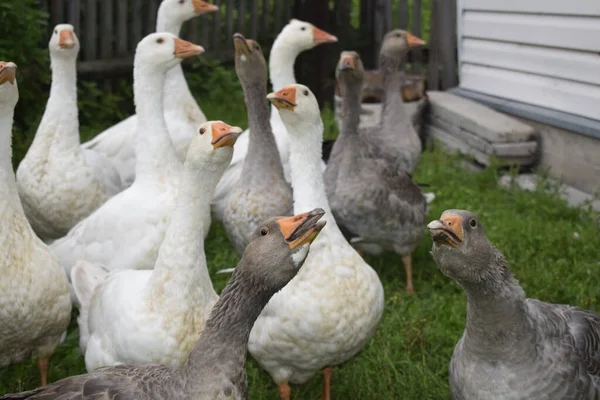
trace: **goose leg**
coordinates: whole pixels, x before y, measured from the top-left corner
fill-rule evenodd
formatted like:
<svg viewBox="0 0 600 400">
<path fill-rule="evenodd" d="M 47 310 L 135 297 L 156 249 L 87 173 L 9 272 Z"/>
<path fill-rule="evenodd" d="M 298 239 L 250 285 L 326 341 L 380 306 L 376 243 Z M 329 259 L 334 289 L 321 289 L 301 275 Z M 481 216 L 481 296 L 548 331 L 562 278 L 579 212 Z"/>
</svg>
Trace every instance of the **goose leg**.
<svg viewBox="0 0 600 400">
<path fill-rule="evenodd" d="M 280 399 L 283 400 L 290 400 L 291 398 L 291 389 L 288 383 L 286 382 L 279 385 L 279 391 Z"/>
<path fill-rule="evenodd" d="M 406 255 L 402 256 L 402 260 L 405 267 L 407 284 L 406 285 L 406 292 L 410 294 L 414 294 L 415 292 L 413 285 L 412 272 L 412 259 L 411 254 Z"/>
<path fill-rule="evenodd" d="M 330 396 L 331 378 L 333 370 L 332 366 L 327 368 L 323 369 L 323 374 L 324 378 L 323 383 L 323 392 L 320 400 L 330 400 Z"/>
<path fill-rule="evenodd" d="M 47 374 L 49 363 L 48 358 L 40 358 L 38 361 L 38 365 L 41 377 L 41 386 L 43 386 L 47 385 Z"/>
</svg>

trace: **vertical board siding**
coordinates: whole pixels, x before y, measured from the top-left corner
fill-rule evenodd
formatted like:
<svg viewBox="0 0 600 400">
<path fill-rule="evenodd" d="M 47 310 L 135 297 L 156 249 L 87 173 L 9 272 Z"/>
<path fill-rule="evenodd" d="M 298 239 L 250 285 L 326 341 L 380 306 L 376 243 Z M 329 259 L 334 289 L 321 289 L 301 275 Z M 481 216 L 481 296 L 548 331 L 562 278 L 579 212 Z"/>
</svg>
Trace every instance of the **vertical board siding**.
<svg viewBox="0 0 600 400">
<path fill-rule="evenodd" d="M 431 3 L 437 11 L 431 13 L 431 35 L 428 50 L 435 49 L 430 58 L 430 51 L 414 50 L 409 58 L 413 71 L 421 73 L 426 68 L 430 86 L 446 88 L 453 83 L 452 74 L 456 72 L 456 65 L 440 65 L 454 62 L 454 29 L 449 15 L 454 13 L 454 0 L 361 0 L 357 2 L 347 1 L 329 2 L 330 17 L 337 28 L 332 33 L 338 35 L 342 46 L 349 41 L 358 39 L 364 53 L 364 60 L 369 67 L 378 64 L 380 47 L 385 33 L 394 28 L 408 29 L 418 36 L 423 34 L 423 5 Z M 76 29 L 82 45 L 80 69 L 92 73 L 108 71 L 112 68 L 122 69 L 130 63 L 138 43 L 143 37 L 156 29 L 156 16 L 161 0 L 41 0 L 41 6 L 48 10 L 51 26 L 61 23 L 72 23 Z M 207 51 L 206 56 L 222 60 L 231 59 L 231 35 L 237 31 L 263 42 L 267 48 L 283 27 L 293 16 L 298 0 L 213 0 L 219 11 L 192 20 L 184 25 L 181 35 L 191 41 L 202 45 Z M 359 26 L 353 26 L 351 19 L 359 11 Z M 471 29 L 479 29 L 475 23 Z M 464 0 L 475 2 L 485 0 Z M 444 46 L 451 46 L 447 51 Z"/>
<path fill-rule="evenodd" d="M 576 5 L 555 0 L 530 0 L 526 2 L 511 0 L 496 2 L 489 0 L 462 0 L 458 14 L 461 34 L 459 38 L 460 54 L 459 64 L 460 86 L 478 92 L 600 120 L 600 67 L 600 1 L 580 0 Z"/>
</svg>

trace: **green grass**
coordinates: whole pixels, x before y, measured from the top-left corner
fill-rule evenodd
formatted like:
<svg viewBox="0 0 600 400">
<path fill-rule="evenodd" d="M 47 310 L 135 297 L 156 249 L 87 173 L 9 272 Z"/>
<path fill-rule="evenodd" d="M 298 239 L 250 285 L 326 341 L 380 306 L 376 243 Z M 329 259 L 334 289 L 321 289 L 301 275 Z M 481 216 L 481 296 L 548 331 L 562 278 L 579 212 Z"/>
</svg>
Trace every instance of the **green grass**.
<svg viewBox="0 0 600 400">
<path fill-rule="evenodd" d="M 438 218 L 443 210 L 450 208 L 470 209 L 478 214 L 491 240 L 506 256 L 514 273 L 530 296 L 551 302 L 575 304 L 588 309 L 599 310 L 600 265 L 598 225 L 597 215 L 587 211 L 571 209 L 554 193 L 548 194 L 544 191 L 527 192 L 516 189 L 508 191 L 498 188 L 495 168 L 489 168 L 480 173 L 470 173 L 458 167 L 458 158 L 439 151 L 426 150 L 415 176 L 417 181 L 431 185 L 426 189 L 436 193 L 437 197 L 431 205 L 429 219 Z M 462 334 L 465 317 L 465 296 L 458 286 L 439 272 L 430 254 L 432 241 L 424 231 L 422 240 L 414 255 L 414 271 L 417 296 L 402 294 L 405 283 L 404 271 L 399 256 L 391 254 L 380 257 L 369 257 L 368 261 L 377 271 L 384 285 L 386 300 L 385 312 L 375 336 L 360 355 L 335 370 L 333 377 L 333 399 L 449 399 L 447 378 L 449 361 L 455 344 Z M 213 274 L 219 269 L 234 266 L 237 258 L 220 224 L 214 223 L 206 243 L 207 259 L 215 287 L 220 292 L 229 276 Z M 66 342 L 61 345 L 52 359 L 49 380 L 53 381 L 85 371 L 83 359 L 77 347 L 78 333 L 74 315 Z M 245 126 L 245 112 L 239 91 L 227 95 L 217 91 L 199 101 L 208 117 Z M 37 387 L 39 378 L 35 360 L 0 370 L 0 393 L 19 391 Z M 250 359 L 247 370 L 252 399 L 277 399 L 277 390 L 271 379 Z M 293 387 L 293 396 L 297 399 L 316 399 L 320 393 L 322 380 L 318 374 L 305 385 Z M 327 138 L 336 136 L 332 110 L 325 110 L 324 115 Z M 84 126 L 86 132 L 93 132 L 92 126 Z"/>
</svg>

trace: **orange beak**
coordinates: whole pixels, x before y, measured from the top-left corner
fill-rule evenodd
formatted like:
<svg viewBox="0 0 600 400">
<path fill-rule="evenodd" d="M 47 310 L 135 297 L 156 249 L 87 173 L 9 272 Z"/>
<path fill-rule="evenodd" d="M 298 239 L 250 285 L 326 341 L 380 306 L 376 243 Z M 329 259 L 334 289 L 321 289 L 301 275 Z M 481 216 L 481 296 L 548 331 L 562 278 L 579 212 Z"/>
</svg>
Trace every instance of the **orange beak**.
<svg viewBox="0 0 600 400">
<path fill-rule="evenodd" d="M 430 231 L 435 242 L 447 245 L 455 248 L 460 247 L 464 239 L 462 224 L 462 217 L 454 214 L 443 214 L 440 220 L 435 220 L 429 223 L 427 226 Z"/>
<path fill-rule="evenodd" d="M 322 229 L 326 225 L 326 221 L 319 222 L 319 219 L 325 214 L 324 210 L 318 208 L 309 212 L 300 214 L 293 216 L 280 218 L 277 222 L 286 242 L 292 249 L 307 243 L 312 243 Z"/>
<path fill-rule="evenodd" d="M 6 83 L 4 82 L 9 82 L 14 85 L 16 74 L 17 65 L 12 62 L 0 62 L 0 85 Z"/>
<path fill-rule="evenodd" d="M 191 57 L 197 55 L 204 53 L 204 48 L 202 46 L 194 45 L 193 43 L 183 40 L 179 38 L 175 38 L 175 49 L 174 54 L 177 58 L 181 58 L 183 59 Z"/>
<path fill-rule="evenodd" d="M 214 149 L 227 146 L 232 147 L 241 133 L 242 129 L 238 127 L 231 126 L 221 121 L 217 121 L 212 123 L 211 127 L 212 133 L 212 144 Z"/>
<path fill-rule="evenodd" d="M 208 13 L 218 11 L 218 6 L 214 5 L 202 0 L 192 0 L 194 11 L 197 15 L 199 15 Z"/>
<path fill-rule="evenodd" d="M 352 54 L 342 53 L 339 60 L 338 65 L 338 69 L 341 70 L 352 70 L 356 69 L 356 64 L 354 56 Z"/>
<path fill-rule="evenodd" d="M 71 49 L 75 47 L 76 43 L 74 35 L 72 31 L 68 30 L 61 30 L 59 34 L 59 40 L 58 44 L 60 48 L 65 49 Z"/>
<path fill-rule="evenodd" d="M 417 47 L 426 45 L 425 41 L 415 36 L 408 32 L 407 32 L 406 36 L 407 38 L 407 42 L 409 47 Z"/>
<path fill-rule="evenodd" d="M 292 85 L 288 85 L 276 92 L 268 94 L 267 98 L 276 108 L 281 109 L 286 109 L 294 112 L 294 108 L 298 105 L 295 103 L 296 95 L 296 87 Z"/>
<path fill-rule="evenodd" d="M 315 44 L 332 43 L 336 42 L 338 41 L 337 37 L 326 32 L 318 28 L 313 26 L 313 41 Z"/>
</svg>

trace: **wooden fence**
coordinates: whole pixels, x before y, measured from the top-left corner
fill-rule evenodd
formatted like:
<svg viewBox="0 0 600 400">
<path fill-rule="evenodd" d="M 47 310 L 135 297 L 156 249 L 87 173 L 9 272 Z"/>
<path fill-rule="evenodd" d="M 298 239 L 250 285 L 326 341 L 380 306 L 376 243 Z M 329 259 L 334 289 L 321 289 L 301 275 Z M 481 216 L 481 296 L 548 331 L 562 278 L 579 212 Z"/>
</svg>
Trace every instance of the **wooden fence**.
<svg viewBox="0 0 600 400">
<path fill-rule="evenodd" d="M 428 47 L 411 52 L 408 60 L 413 71 L 427 76 L 428 88 L 443 89 L 456 85 L 457 79 L 456 56 L 456 0 L 336 0 L 332 2 L 325 0 L 212 0 L 221 9 L 217 12 L 193 19 L 184 26 L 181 37 L 200 44 L 207 50 L 204 56 L 225 61 L 232 59 L 231 36 L 236 30 L 259 40 L 266 52 L 278 33 L 291 17 L 308 21 L 338 36 L 340 40 L 337 46 L 321 46 L 314 51 L 312 56 L 299 58 L 306 65 L 299 68 L 299 77 L 305 75 L 312 87 L 331 89 L 331 70 L 341 50 L 355 49 L 360 52 L 367 67 L 376 68 L 382 37 L 389 30 L 395 28 L 407 29 L 419 37 L 425 33 Z M 139 40 L 155 30 L 156 15 L 160 0 L 41 0 L 41 7 L 49 13 L 49 32 L 58 23 L 72 23 L 82 43 L 78 69 L 81 74 L 89 77 L 131 73 L 133 53 Z"/>
</svg>

